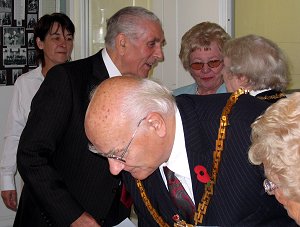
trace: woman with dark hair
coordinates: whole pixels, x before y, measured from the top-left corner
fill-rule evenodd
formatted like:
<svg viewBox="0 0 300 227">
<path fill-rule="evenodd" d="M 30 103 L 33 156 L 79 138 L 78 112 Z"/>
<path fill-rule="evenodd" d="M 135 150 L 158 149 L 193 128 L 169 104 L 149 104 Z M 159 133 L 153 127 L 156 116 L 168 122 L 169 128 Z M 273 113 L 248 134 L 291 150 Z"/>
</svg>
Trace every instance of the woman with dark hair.
<svg viewBox="0 0 300 227">
<path fill-rule="evenodd" d="M 50 68 L 57 64 L 63 63 L 71 59 L 71 53 L 73 49 L 73 41 L 75 30 L 73 22 L 65 14 L 59 13 L 54 13 L 50 15 L 45 15 L 40 19 L 35 27 L 34 32 L 35 48 L 37 53 L 36 58 L 37 63 L 42 64 L 42 70 L 44 76 Z"/>
<path fill-rule="evenodd" d="M 34 29 L 34 36 L 36 53 L 36 60 L 39 65 L 37 68 L 20 76 L 15 82 L 13 96 L 8 115 L 6 130 L 4 137 L 4 150 L 1 157 L 0 164 L 0 182 L 1 196 L 7 208 L 15 211 L 17 208 L 17 195 L 14 177 L 16 170 L 16 155 L 20 136 L 26 124 L 30 108 L 31 101 L 44 79 L 49 69 L 58 64 L 60 64 L 70 60 L 73 47 L 73 41 L 75 30 L 74 24 L 72 22 L 69 17 L 61 13 L 52 13 L 54 14 L 42 16 L 38 21 Z"/>
</svg>

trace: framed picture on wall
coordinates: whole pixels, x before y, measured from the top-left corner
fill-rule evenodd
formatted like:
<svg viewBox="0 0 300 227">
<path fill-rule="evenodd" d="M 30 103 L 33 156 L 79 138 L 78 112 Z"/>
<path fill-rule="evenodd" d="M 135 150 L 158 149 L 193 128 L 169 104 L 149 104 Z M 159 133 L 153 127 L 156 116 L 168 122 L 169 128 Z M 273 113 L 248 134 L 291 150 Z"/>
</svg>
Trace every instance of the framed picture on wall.
<svg viewBox="0 0 300 227">
<path fill-rule="evenodd" d="M 28 50 L 28 66 L 31 67 L 36 67 L 37 65 L 35 60 L 36 58 L 36 51 L 34 50 Z"/>
<path fill-rule="evenodd" d="M 11 26 L 12 24 L 12 13 L 8 12 L 1 12 L 0 10 L 0 25 L 3 26 Z"/>
<path fill-rule="evenodd" d="M 0 84 L 8 86 L 14 85 L 15 81 L 19 75 L 37 67 L 35 60 L 35 53 L 33 29 L 38 20 L 41 0 L 0 0 L 0 66 L 1 78 Z M 48 0 L 55 3 L 58 1 L 52 0 Z"/>
<path fill-rule="evenodd" d="M 12 12 L 12 0 L 0 0 L 0 12 Z"/>
<path fill-rule="evenodd" d="M 3 46 L 24 46 L 25 44 L 25 31 L 24 27 L 4 27 L 3 30 L 3 38 L 4 38 L 3 42 Z"/>
<path fill-rule="evenodd" d="M 27 46 L 29 49 L 33 49 L 34 47 L 34 33 L 29 33 L 26 35 L 28 35 L 27 40 L 28 44 L 27 42 Z"/>
<path fill-rule="evenodd" d="M 7 81 L 7 77 L 6 70 L 0 70 L 0 85 L 6 85 Z"/>
<path fill-rule="evenodd" d="M 23 67 L 26 65 L 27 59 L 26 55 L 27 53 L 26 48 L 3 48 L 3 65 L 8 68 L 10 67 L 14 68 L 18 67 L 19 68 Z"/>
<path fill-rule="evenodd" d="M 17 78 L 21 75 L 22 75 L 22 69 L 12 69 L 13 80 L 13 84 L 14 84 Z"/>
<path fill-rule="evenodd" d="M 38 0 L 28 0 L 28 6 L 27 4 L 28 9 L 27 9 L 29 13 L 37 13 L 38 11 L 38 6 L 39 8 L 38 4 Z"/>
<path fill-rule="evenodd" d="M 33 29 L 35 25 L 37 22 L 37 14 L 28 14 L 27 21 L 27 28 L 29 29 Z"/>
</svg>

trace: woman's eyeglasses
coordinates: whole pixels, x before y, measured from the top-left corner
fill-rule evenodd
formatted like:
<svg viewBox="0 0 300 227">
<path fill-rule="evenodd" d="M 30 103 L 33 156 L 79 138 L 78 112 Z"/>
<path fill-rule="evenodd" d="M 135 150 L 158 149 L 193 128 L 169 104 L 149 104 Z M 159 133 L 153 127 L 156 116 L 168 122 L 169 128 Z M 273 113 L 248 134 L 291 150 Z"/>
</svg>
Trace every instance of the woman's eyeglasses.
<svg viewBox="0 0 300 227">
<path fill-rule="evenodd" d="M 212 60 L 206 63 L 202 62 L 195 62 L 191 64 L 190 65 L 191 68 L 195 70 L 201 70 L 204 66 L 206 64 L 211 68 L 215 68 L 219 66 L 223 61 L 224 60 Z"/>
</svg>

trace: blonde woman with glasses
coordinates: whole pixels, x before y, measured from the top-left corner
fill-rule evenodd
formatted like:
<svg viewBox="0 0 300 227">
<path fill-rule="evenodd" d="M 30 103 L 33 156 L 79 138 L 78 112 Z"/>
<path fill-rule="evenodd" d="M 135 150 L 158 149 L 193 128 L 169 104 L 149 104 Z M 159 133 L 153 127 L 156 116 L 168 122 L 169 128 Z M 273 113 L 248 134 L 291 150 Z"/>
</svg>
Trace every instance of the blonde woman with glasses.
<svg viewBox="0 0 300 227">
<path fill-rule="evenodd" d="M 226 90 L 221 73 L 224 66 L 222 54 L 222 49 L 224 45 L 230 38 L 229 34 L 218 24 L 210 22 L 203 22 L 194 26 L 183 35 L 181 42 L 181 49 L 179 55 L 179 57 L 185 70 L 192 76 L 195 81 L 195 83 L 174 90 L 172 95 L 189 94 L 204 95 L 218 93 L 225 93 Z"/>
</svg>

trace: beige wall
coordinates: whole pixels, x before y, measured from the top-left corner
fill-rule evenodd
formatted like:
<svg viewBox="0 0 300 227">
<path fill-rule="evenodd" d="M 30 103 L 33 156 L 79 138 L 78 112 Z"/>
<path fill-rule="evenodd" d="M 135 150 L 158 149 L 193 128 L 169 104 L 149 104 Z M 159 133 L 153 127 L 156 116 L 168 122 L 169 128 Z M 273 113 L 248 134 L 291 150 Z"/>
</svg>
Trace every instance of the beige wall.
<svg viewBox="0 0 300 227">
<path fill-rule="evenodd" d="M 300 0 L 235 0 L 235 37 L 246 35 L 251 33 L 264 36 L 276 42 L 285 52 L 288 56 L 291 68 L 291 78 L 292 80 L 289 89 L 300 89 L 300 15 Z"/>
</svg>

